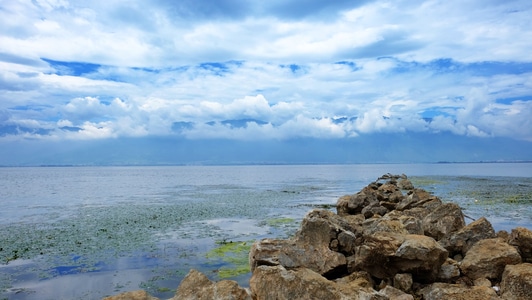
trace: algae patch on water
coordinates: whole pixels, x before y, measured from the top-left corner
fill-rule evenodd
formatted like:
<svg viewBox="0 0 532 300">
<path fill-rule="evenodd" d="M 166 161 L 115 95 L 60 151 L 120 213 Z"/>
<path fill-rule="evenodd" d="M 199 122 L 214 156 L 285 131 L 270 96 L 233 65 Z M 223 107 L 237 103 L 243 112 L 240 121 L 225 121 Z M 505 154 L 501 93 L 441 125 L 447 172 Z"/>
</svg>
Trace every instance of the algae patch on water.
<svg viewBox="0 0 532 300">
<path fill-rule="evenodd" d="M 224 262 L 224 266 L 217 270 L 218 277 L 222 279 L 234 277 L 245 274 L 250 272 L 248 255 L 253 241 L 247 241 L 233 242 L 222 241 L 217 243 L 219 246 L 212 249 L 206 253 L 206 257 L 213 262 L 220 261 Z"/>
</svg>

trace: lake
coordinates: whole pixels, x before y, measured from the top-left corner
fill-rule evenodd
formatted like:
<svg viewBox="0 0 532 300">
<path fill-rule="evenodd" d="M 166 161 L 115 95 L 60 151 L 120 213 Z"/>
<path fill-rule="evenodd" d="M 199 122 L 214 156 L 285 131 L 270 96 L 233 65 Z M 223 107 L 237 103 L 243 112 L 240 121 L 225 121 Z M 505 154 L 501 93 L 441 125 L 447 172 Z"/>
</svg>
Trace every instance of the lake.
<svg viewBox="0 0 532 300">
<path fill-rule="evenodd" d="M 465 163 L 461 164 L 395 164 L 206 166 L 46 167 L 0 168 L 0 299 L 97 299 L 125 291 L 144 289 L 156 297 L 171 298 L 182 279 L 191 268 L 198 269 L 214 280 L 230 278 L 245 286 L 249 277 L 245 264 L 246 250 L 253 241 L 266 237 L 287 238 L 296 231 L 305 213 L 314 208 L 333 209 L 339 196 L 355 193 L 385 173 L 408 175 L 416 187 L 424 188 L 447 202 L 457 202 L 469 218 L 487 217 L 497 230 L 510 230 L 518 225 L 532 229 L 532 163 Z"/>
</svg>

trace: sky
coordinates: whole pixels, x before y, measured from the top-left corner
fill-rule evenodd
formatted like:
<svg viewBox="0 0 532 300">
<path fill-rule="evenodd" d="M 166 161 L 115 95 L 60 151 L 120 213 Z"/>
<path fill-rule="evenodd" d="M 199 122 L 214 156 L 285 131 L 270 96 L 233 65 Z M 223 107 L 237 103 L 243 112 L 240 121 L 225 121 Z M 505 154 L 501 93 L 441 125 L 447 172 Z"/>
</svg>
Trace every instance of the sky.
<svg viewBox="0 0 532 300">
<path fill-rule="evenodd" d="M 228 0 L 90 0 L 11 0 L 0 3 L 0 165 L 81 164 L 264 163 L 339 163 L 532 160 L 532 2 L 527 0 L 406 1 Z"/>
</svg>

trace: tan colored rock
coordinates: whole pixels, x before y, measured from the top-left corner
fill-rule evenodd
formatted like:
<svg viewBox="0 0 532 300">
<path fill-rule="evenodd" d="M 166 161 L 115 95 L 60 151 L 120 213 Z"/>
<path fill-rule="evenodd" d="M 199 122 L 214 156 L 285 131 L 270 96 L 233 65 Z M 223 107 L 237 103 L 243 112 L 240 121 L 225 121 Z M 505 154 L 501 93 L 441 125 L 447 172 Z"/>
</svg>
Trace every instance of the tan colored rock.
<svg viewBox="0 0 532 300">
<path fill-rule="evenodd" d="M 385 296 L 389 299 L 398 300 L 414 300 L 413 296 L 409 294 L 404 292 L 401 290 L 388 285 L 384 288 L 379 291 L 379 293 Z"/>
<path fill-rule="evenodd" d="M 499 281 L 506 265 L 512 265 L 521 263 L 521 258 L 516 249 L 505 242 L 497 238 L 495 239 L 487 239 L 479 241 L 471 247 L 462 261 L 460 267 L 462 273 L 472 279 L 483 278 L 494 279 Z"/>
<path fill-rule="evenodd" d="M 501 297 L 506 300 L 528 300 L 532 299 L 532 263 L 522 263 L 524 264 L 510 265 L 506 266 L 502 276 L 501 289 Z"/>
<path fill-rule="evenodd" d="M 425 217 L 422 222 L 423 228 L 425 235 L 432 237 L 437 240 L 443 239 L 443 237 L 461 229 L 465 226 L 464 216 L 462 212 L 460 207 L 456 204 L 452 203 L 446 203 L 439 206 Z"/>
<path fill-rule="evenodd" d="M 473 282 L 475 286 L 481 286 L 488 287 L 492 287 L 491 281 L 489 279 L 485 278 L 478 278 L 473 281 Z"/>
<path fill-rule="evenodd" d="M 457 261 L 453 259 L 449 258 L 447 258 L 445 262 L 441 265 L 439 272 L 437 275 L 437 280 L 443 282 L 450 282 L 456 279 L 461 276 L 459 265 Z"/>
<path fill-rule="evenodd" d="M 397 250 L 392 260 L 394 265 L 400 273 L 411 273 L 417 281 L 426 282 L 434 280 L 442 264 L 444 263 L 448 256 L 448 251 L 432 238 L 422 235 L 406 235 L 405 239 L 401 245 Z"/>
<path fill-rule="evenodd" d="M 438 283 L 434 283 L 426 287 L 421 290 L 420 293 L 423 297 L 423 299 L 438 300 L 446 300 L 450 299 L 457 300 L 493 300 L 500 299 L 497 294 L 492 288 L 486 287 L 478 287 L 474 286 L 470 287 L 458 284 Z"/>
<path fill-rule="evenodd" d="M 303 220 L 300 229 L 292 240 L 278 240 L 266 239 L 256 242 L 252 245 L 249 257 L 252 272 L 257 266 L 264 265 L 281 265 L 288 268 L 305 267 L 328 277 L 335 277 L 339 274 L 347 272 L 347 264 L 346 255 L 351 255 L 355 248 L 355 236 L 350 230 L 350 224 L 332 212 L 327 210 L 316 209 L 308 213 Z"/>
<path fill-rule="evenodd" d="M 364 188 L 359 192 L 353 195 L 347 195 L 339 198 L 337 202 L 337 214 L 341 216 L 351 214 L 353 215 L 361 213 L 364 208 L 365 207 L 373 203 L 378 203 L 378 193 L 376 190 L 377 187 L 374 185 L 375 189 L 370 185 Z"/>
<path fill-rule="evenodd" d="M 135 291 L 125 292 L 118 295 L 103 298 L 103 300 L 158 300 L 158 298 L 150 296 L 146 291 L 142 290 L 139 290 Z"/>
<path fill-rule="evenodd" d="M 401 245 L 405 239 L 405 236 L 396 233 L 386 232 L 376 232 L 375 234 L 364 236 L 361 244 L 356 248 L 355 255 L 355 269 L 366 271 L 377 278 L 387 278 L 393 276 L 398 272 L 397 268 L 390 263 L 390 258 L 394 257 L 397 250 Z"/>
<path fill-rule="evenodd" d="M 489 239 L 497 237 L 491 224 L 485 217 L 481 217 L 481 218 L 469 224 L 456 232 L 444 237 L 439 241 L 441 245 L 449 251 L 452 255 L 460 253 L 460 254 L 465 255 L 468 250 L 477 242 L 483 239 Z"/>
<path fill-rule="evenodd" d="M 524 262 L 532 262 L 532 230 L 522 227 L 518 227 L 514 229 L 513 228 L 508 239 L 508 243 L 513 246 L 517 247 L 518 250 Z"/>
<path fill-rule="evenodd" d="M 408 273 L 399 273 L 394 276 L 393 282 L 393 286 L 398 289 L 402 290 L 404 292 L 410 292 L 412 288 L 413 282 L 412 274 Z"/>
<path fill-rule="evenodd" d="M 305 268 L 300 268 L 288 270 L 281 266 L 260 266 L 255 269 L 250 280 L 250 287 L 253 298 L 257 300 L 270 299 L 284 300 L 301 299 L 329 299 L 333 300 L 362 299 L 384 300 L 388 298 L 379 295 L 379 294 L 371 288 L 371 283 L 362 277 L 356 276 L 351 280 L 347 279 L 342 281 L 332 281 L 309 269 Z"/>
<path fill-rule="evenodd" d="M 175 296 L 170 300 L 248 300 L 252 300 L 251 295 L 249 291 L 240 287 L 236 281 L 228 280 L 223 280 L 215 283 L 210 280 L 202 273 L 196 270 L 192 269 L 183 280 L 177 290 Z"/>
</svg>

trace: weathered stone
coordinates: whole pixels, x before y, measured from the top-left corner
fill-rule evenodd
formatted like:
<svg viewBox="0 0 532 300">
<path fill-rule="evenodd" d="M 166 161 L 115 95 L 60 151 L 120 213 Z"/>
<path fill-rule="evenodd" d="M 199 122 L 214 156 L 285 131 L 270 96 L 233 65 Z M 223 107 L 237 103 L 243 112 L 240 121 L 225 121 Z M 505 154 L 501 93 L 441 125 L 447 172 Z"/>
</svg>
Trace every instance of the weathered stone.
<svg viewBox="0 0 532 300">
<path fill-rule="evenodd" d="M 474 286 L 470 287 L 458 284 L 438 283 L 434 283 L 426 287 L 421 290 L 420 293 L 423 297 L 423 299 L 438 300 L 445 300 L 449 299 L 458 300 L 495 300 L 499 298 L 495 291 L 491 288 L 487 287 L 478 287 Z"/>
<path fill-rule="evenodd" d="M 386 207 L 382 206 L 379 202 L 372 202 L 363 208 L 361 212 L 366 218 L 369 218 L 375 215 L 383 216 L 384 215 L 389 211 Z"/>
<path fill-rule="evenodd" d="M 447 258 L 445 262 L 441 265 L 440 269 L 437 275 L 437 280 L 444 282 L 450 282 L 456 279 L 461 275 L 459 267 L 458 262 L 453 259 L 449 258 Z"/>
<path fill-rule="evenodd" d="M 506 300 L 528 300 L 532 299 L 532 263 L 522 263 L 524 264 L 510 265 L 506 266 L 502 276 L 501 289 L 501 297 Z"/>
<path fill-rule="evenodd" d="M 357 214 L 362 212 L 363 208 L 373 203 L 378 203 L 378 193 L 374 189 L 369 186 L 367 186 L 357 193 L 353 195 L 347 195 L 339 198 L 337 202 L 337 212 L 340 216 L 348 214 Z"/>
<path fill-rule="evenodd" d="M 158 298 L 150 296 L 146 291 L 142 290 L 136 290 L 138 291 L 133 291 L 121 293 L 121 294 L 103 298 L 103 300 L 158 300 Z"/>
<path fill-rule="evenodd" d="M 460 267 L 462 273 L 472 279 L 482 278 L 495 279 L 496 281 L 500 280 L 503 271 L 506 265 L 512 265 L 521 263 L 521 258 L 516 249 L 505 242 L 497 238 L 495 239 L 487 239 L 479 241 L 471 247 L 462 261 Z"/>
<path fill-rule="evenodd" d="M 276 240 L 266 239 L 254 243 L 251 248 L 250 255 L 250 264 L 252 272 L 258 265 L 281 265 L 288 268 L 305 267 L 328 277 L 337 277 L 342 274 L 347 272 L 347 263 L 345 255 L 351 255 L 355 247 L 355 235 L 350 231 L 350 227 L 348 223 L 333 212 L 317 209 L 310 212 L 305 216 L 300 229 L 296 234 L 294 240 Z"/>
<path fill-rule="evenodd" d="M 403 197 L 396 207 L 396 209 L 401 211 L 413 208 L 418 207 L 429 201 L 433 200 L 434 198 L 431 194 L 424 190 L 420 189 L 414 189 L 405 197 Z"/>
<path fill-rule="evenodd" d="M 378 293 L 372 289 L 368 281 L 357 277 L 352 281 L 337 282 L 329 280 L 317 273 L 307 268 L 300 268 L 288 270 L 281 266 L 260 266 L 255 269 L 250 280 L 250 287 L 253 298 L 258 300 L 263 299 L 329 299 L 333 300 L 338 299 L 383 299 L 387 299 L 383 297 L 379 297 Z"/>
<path fill-rule="evenodd" d="M 410 292 L 412 288 L 413 282 L 412 274 L 408 273 L 399 273 L 394 276 L 393 282 L 393 286 L 396 288 L 401 290 L 405 292 Z"/>
<path fill-rule="evenodd" d="M 388 285 L 384 288 L 379 291 L 379 293 L 385 296 L 389 299 L 398 300 L 414 300 L 414 297 L 411 295 L 406 293 L 401 290 Z"/>
<path fill-rule="evenodd" d="M 397 250 L 393 258 L 391 258 L 392 264 L 399 272 L 412 274 L 414 278 L 421 282 L 425 282 L 434 280 L 441 266 L 448 256 L 447 250 L 437 243 L 433 238 L 421 235 L 406 235 L 405 239 L 401 245 Z"/>
<path fill-rule="evenodd" d="M 509 244 L 513 246 L 517 247 L 518 250 L 524 262 L 532 262 L 532 230 L 522 227 L 516 227 L 518 228 L 512 229 L 511 233 L 508 239 Z"/>
<path fill-rule="evenodd" d="M 457 204 L 451 203 L 447 203 L 439 206 L 425 217 L 422 222 L 423 227 L 425 235 L 432 237 L 437 240 L 439 240 L 445 236 L 451 233 L 459 230 L 465 226 L 464 216 L 460 208 Z"/>
<path fill-rule="evenodd" d="M 474 286 L 479 286 L 492 287 L 491 281 L 489 279 L 485 278 L 478 278 L 473 281 Z"/>
<path fill-rule="evenodd" d="M 393 232 L 401 234 L 418 234 L 422 235 L 423 231 L 420 219 L 410 216 L 401 215 L 401 213 L 396 211 L 392 211 L 381 218 L 373 219 L 369 219 L 363 223 L 364 229 L 364 234 L 367 235 L 372 234 L 379 231 L 388 232 Z"/>
<path fill-rule="evenodd" d="M 439 241 L 441 245 L 449 251 L 453 255 L 459 253 L 465 255 L 468 250 L 477 242 L 484 239 L 488 239 L 495 238 L 496 236 L 495 232 L 490 222 L 486 218 L 482 217 L 481 218 L 469 224 L 456 232 L 444 237 Z"/>
<path fill-rule="evenodd" d="M 401 245 L 405 239 L 405 236 L 400 234 L 389 232 L 376 232 L 375 234 L 363 236 L 363 242 L 356 248 L 355 255 L 355 268 L 359 270 L 363 270 L 380 279 L 390 277 L 397 273 L 397 268 L 390 263 L 390 258 L 394 256 L 397 250 Z"/>
<path fill-rule="evenodd" d="M 202 273 L 196 270 L 192 269 L 183 280 L 177 290 L 175 296 L 170 300 L 212 300 L 216 299 L 221 300 L 252 300 L 251 295 L 249 291 L 240 287 L 236 281 L 228 280 L 223 280 L 215 283 L 210 280 Z"/>
<path fill-rule="evenodd" d="M 413 190 L 414 188 L 413 184 L 412 183 L 409 179 L 403 178 L 402 178 L 398 181 L 397 185 L 399 189 L 406 190 Z"/>
</svg>

